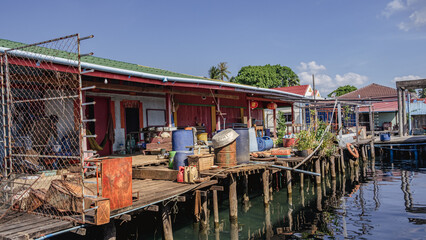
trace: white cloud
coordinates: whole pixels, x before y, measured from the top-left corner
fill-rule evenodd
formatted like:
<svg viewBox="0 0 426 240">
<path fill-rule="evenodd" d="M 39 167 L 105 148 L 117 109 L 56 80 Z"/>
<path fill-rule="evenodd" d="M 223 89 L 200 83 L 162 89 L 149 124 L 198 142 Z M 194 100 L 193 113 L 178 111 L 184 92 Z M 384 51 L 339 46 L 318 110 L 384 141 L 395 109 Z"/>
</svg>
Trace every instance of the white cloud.
<svg viewBox="0 0 426 240">
<path fill-rule="evenodd" d="M 326 69 L 324 65 L 319 65 L 314 61 L 312 61 L 308 63 L 302 62 L 300 64 L 299 70 L 301 71 L 305 71 L 309 70 L 310 72 L 314 74 L 319 72 L 321 71 L 325 71 Z"/>
<path fill-rule="evenodd" d="M 397 27 L 401 30 L 407 31 L 418 28 L 426 27 L 426 1 L 422 0 L 393 0 L 387 4 L 386 8 L 382 11 L 382 15 L 388 18 L 399 13 L 404 20 L 397 24 Z"/>
<path fill-rule="evenodd" d="M 406 7 L 406 6 L 403 0 L 394 0 L 390 2 L 389 2 L 386 7 L 385 10 L 383 10 L 382 14 L 387 17 L 389 17 L 392 15 L 396 12 L 404 10 Z"/>
<path fill-rule="evenodd" d="M 401 81 L 408 80 L 412 80 L 421 79 L 421 77 L 416 75 L 406 75 L 408 76 L 395 77 L 392 81 L 392 82 Z"/>
<path fill-rule="evenodd" d="M 368 77 L 355 73 L 351 72 L 343 74 L 344 75 L 337 74 L 333 77 L 325 73 L 326 67 L 318 64 L 314 61 L 308 62 L 310 63 L 301 62 L 298 68 L 301 72 L 298 75 L 302 84 L 308 84 L 312 85 L 312 74 L 314 74 L 316 87 L 320 92 L 322 96 L 325 96 L 340 86 L 349 85 L 353 85 L 357 87 L 361 87 L 368 81 Z"/>
</svg>

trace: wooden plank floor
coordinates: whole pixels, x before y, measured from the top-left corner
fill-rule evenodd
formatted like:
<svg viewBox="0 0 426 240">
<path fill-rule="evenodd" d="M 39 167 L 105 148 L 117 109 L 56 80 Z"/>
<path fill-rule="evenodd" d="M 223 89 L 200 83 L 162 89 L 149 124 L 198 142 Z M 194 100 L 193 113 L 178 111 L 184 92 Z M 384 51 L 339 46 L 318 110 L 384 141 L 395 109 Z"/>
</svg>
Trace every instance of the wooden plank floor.
<svg viewBox="0 0 426 240">
<path fill-rule="evenodd" d="M 38 238 L 50 233 L 56 232 L 65 229 L 73 227 L 73 223 L 71 222 L 33 214 L 9 211 L 7 216 L 0 220 L 0 240 L 19 239 L 29 239 Z"/>
</svg>

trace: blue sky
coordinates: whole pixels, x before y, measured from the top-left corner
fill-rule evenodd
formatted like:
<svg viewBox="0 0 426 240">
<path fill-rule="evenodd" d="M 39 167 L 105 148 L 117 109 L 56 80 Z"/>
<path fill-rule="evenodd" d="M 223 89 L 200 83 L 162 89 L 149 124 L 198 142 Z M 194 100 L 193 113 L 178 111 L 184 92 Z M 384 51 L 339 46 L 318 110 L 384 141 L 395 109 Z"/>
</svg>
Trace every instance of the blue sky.
<svg viewBox="0 0 426 240">
<path fill-rule="evenodd" d="M 311 74 L 315 74 L 315 79 L 323 96 L 341 85 L 350 84 L 361 87 L 373 82 L 395 87 L 394 81 L 404 79 L 426 78 L 426 0 L 306 0 L 224 1 L 220 0 L 166 1 L 24 1 L 16 0 L 2 3 L 0 38 L 27 43 L 32 43 L 78 32 L 83 35 L 95 34 L 95 38 L 84 42 L 82 48 L 86 52 L 92 51 L 96 56 L 125 61 L 168 70 L 200 76 L 207 76 L 207 69 L 220 62 L 227 62 L 232 75 L 236 75 L 242 66 L 253 65 L 278 64 L 289 66 L 300 76 L 302 84 L 311 83 Z"/>
</svg>

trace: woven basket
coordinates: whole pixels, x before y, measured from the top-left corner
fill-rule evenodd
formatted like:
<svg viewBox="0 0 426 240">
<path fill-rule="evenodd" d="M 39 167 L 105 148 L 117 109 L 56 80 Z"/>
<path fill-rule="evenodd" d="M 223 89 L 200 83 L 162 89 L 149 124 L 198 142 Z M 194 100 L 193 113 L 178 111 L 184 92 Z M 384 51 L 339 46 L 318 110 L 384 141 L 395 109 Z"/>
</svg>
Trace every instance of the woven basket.
<svg viewBox="0 0 426 240">
<path fill-rule="evenodd" d="M 189 155 L 188 158 L 188 165 L 191 166 L 196 166 L 199 172 L 200 171 L 211 169 L 210 168 L 213 164 L 214 166 L 214 154 L 197 154 L 195 155 Z"/>
</svg>

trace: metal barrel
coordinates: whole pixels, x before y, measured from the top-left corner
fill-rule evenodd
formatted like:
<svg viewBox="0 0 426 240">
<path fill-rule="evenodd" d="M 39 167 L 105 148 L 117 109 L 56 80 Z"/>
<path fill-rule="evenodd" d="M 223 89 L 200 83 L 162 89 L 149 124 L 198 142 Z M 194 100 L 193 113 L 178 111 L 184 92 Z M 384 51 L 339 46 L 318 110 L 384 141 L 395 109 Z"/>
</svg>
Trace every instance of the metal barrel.
<svg viewBox="0 0 426 240">
<path fill-rule="evenodd" d="M 239 164 L 248 163 L 250 160 L 250 155 L 249 144 L 250 146 L 249 139 L 249 129 L 247 128 L 235 128 L 234 131 L 236 131 L 239 135 L 236 140 L 236 151 L 237 163 Z"/>
<path fill-rule="evenodd" d="M 230 167 L 235 166 L 237 165 L 236 152 L 236 142 L 234 139 L 234 141 L 227 145 L 223 147 L 215 149 L 215 165 L 222 167 Z"/>
</svg>

